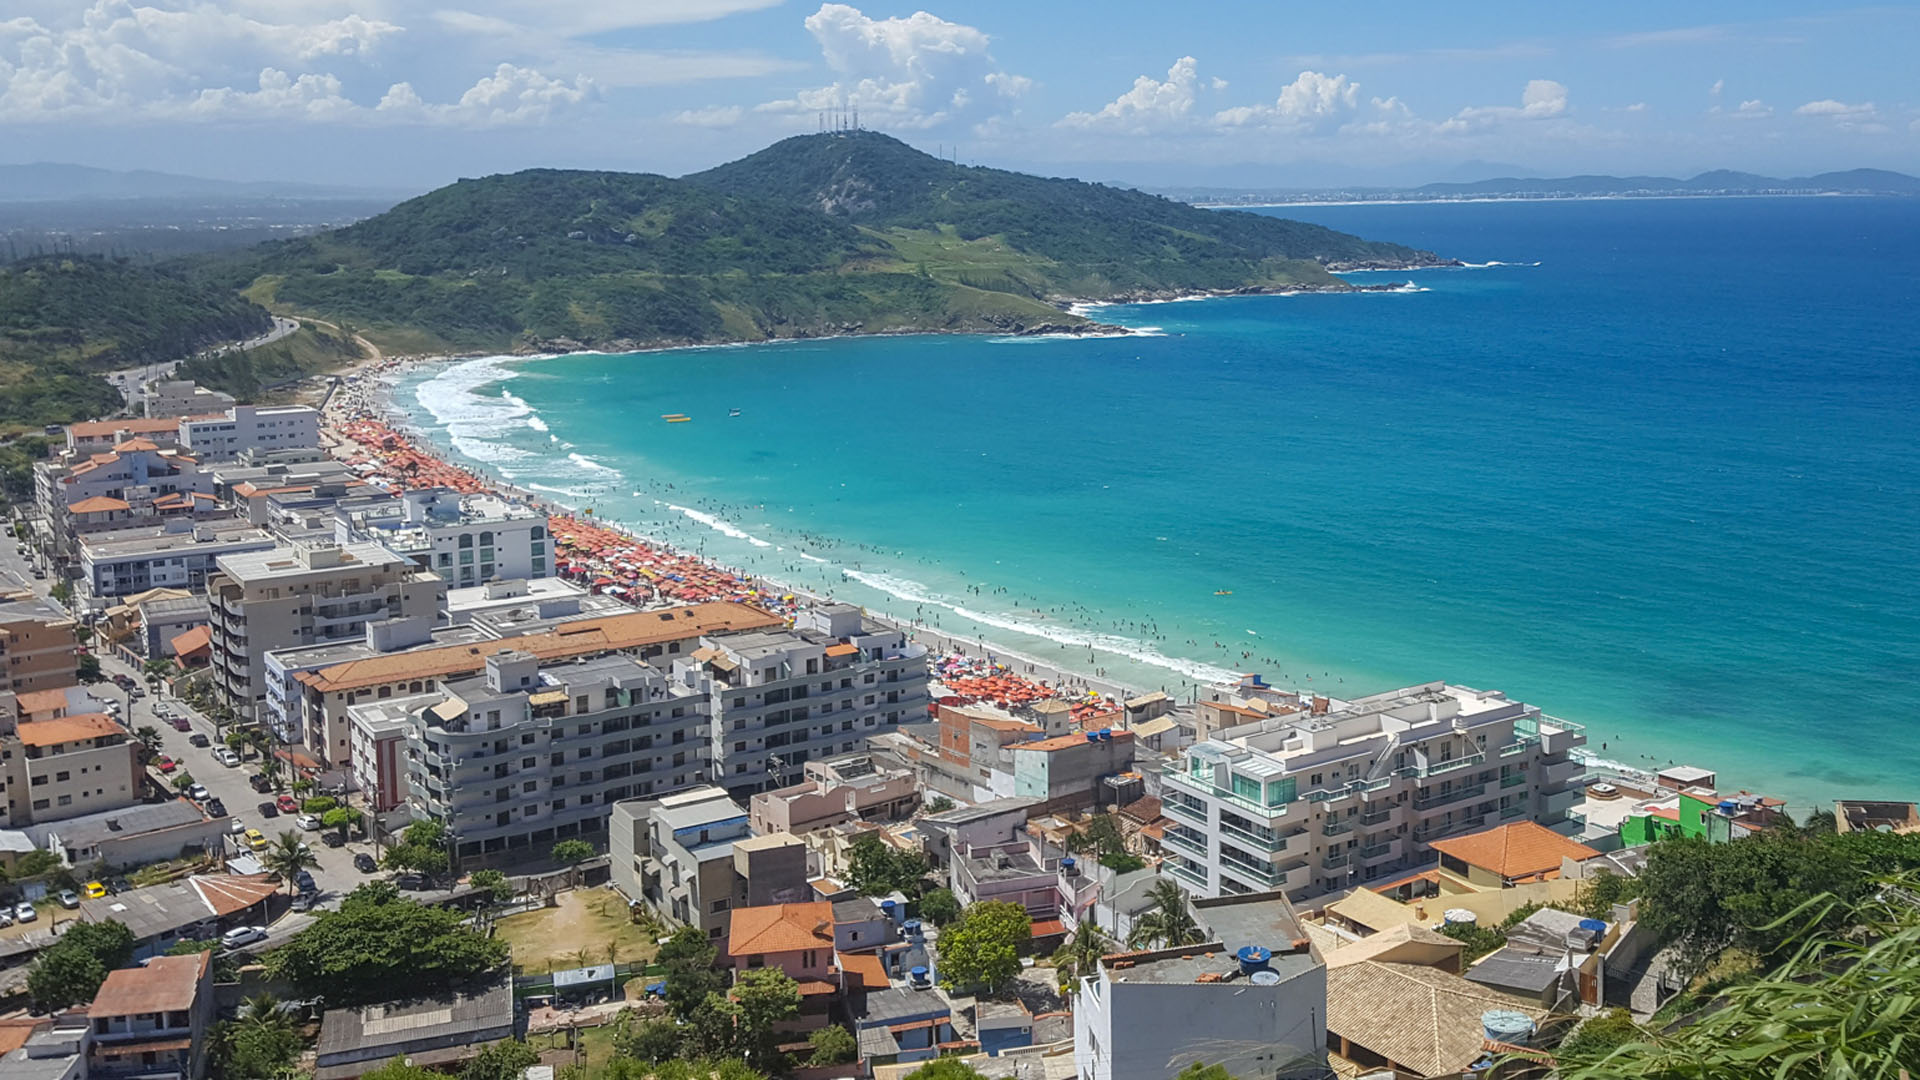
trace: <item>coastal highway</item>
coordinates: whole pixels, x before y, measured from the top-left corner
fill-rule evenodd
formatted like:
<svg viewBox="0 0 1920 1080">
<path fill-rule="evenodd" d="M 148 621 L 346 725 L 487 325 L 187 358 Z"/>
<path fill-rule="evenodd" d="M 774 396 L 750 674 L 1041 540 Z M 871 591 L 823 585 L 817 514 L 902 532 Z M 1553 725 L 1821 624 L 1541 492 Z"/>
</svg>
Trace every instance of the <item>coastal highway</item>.
<svg viewBox="0 0 1920 1080">
<path fill-rule="evenodd" d="M 120 391 L 127 402 L 129 409 L 136 414 L 142 411 L 143 389 L 146 383 L 172 375 L 179 360 L 164 362 L 107 372 L 103 376 Z M 295 320 L 274 315 L 272 328 L 267 332 L 249 339 L 204 350 L 203 355 L 219 355 L 233 351 L 244 351 L 272 344 L 285 338 L 297 330 L 300 324 Z"/>
</svg>

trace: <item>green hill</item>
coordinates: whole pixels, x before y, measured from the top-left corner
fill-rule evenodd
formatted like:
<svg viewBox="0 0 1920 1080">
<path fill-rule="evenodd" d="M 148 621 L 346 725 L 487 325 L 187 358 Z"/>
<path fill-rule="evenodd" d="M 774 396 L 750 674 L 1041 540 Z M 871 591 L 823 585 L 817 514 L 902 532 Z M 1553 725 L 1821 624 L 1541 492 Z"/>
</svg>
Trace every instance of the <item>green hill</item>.
<svg viewBox="0 0 1920 1080">
<path fill-rule="evenodd" d="M 261 333 L 272 325 L 266 311 L 227 290 L 190 280 L 181 274 L 99 257 L 42 256 L 0 266 L 0 427 L 35 426 L 112 413 L 122 406 L 120 394 L 97 373 L 187 355 L 205 346 Z"/>
<path fill-rule="evenodd" d="M 199 280 L 231 288 L 277 310 L 326 319 L 371 337 L 393 351 L 683 343 L 916 330 L 1021 332 L 1089 325 L 1060 309 L 1067 300 L 1298 285 L 1342 289 L 1328 266 L 1429 261 L 1434 256 L 1305 224 L 1249 214 L 1204 211 L 1142 193 L 988 169 L 958 168 L 886 136 L 862 132 L 791 138 L 733 164 L 678 180 L 643 174 L 542 170 L 461 181 L 352 226 L 241 252 L 197 257 L 185 263 Z"/>
</svg>

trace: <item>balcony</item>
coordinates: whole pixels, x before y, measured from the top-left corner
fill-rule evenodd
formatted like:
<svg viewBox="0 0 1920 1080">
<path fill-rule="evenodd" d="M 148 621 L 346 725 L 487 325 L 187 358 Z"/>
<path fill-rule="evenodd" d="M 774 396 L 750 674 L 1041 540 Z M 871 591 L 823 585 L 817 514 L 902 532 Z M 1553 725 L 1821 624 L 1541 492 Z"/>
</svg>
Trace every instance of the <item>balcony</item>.
<svg viewBox="0 0 1920 1080">
<path fill-rule="evenodd" d="M 1228 790 L 1216 787 L 1211 782 L 1189 774 L 1176 765 L 1168 765 L 1164 773 L 1166 780 L 1173 784 L 1245 809 L 1263 816 L 1268 816 L 1284 811 L 1279 807 L 1266 807 L 1255 801 L 1239 796 Z"/>
<path fill-rule="evenodd" d="M 1501 746 L 1498 750 L 1498 755 L 1503 758 L 1518 756 L 1530 752 L 1539 740 L 1535 735 L 1518 738 L 1512 742 Z"/>
<path fill-rule="evenodd" d="M 1347 866 L 1350 860 L 1347 852 L 1329 852 L 1322 860 L 1320 865 L 1326 869 L 1337 869 Z"/>
<path fill-rule="evenodd" d="M 1585 792 L 1583 788 L 1572 788 L 1551 793 L 1545 797 L 1543 811 L 1547 819 L 1566 816 L 1573 807 L 1584 800 Z"/>
<path fill-rule="evenodd" d="M 1248 879 L 1271 888 L 1279 887 L 1285 883 L 1286 874 L 1270 865 L 1257 865 L 1238 860 L 1230 860 L 1223 858 L 1220 862 L 1220 869 L 1224 873 Z"/>
<path fill-rule="evenodd" d="M 1370 862 L 1395 853 L 1396 845 L 1395 840 L 1360 848 L 1357 854 L 1360 861 L 1365 862 Z"/>
<path fill-rule="evenodd" d="M 1390 821 L 1399 808 L 1395 806 L 1387 806 L 1380 809 L 1367 812 L 1362 814 L 1358 820 L 1363 827 L 1372 827 Z"/>
<path fill-rule="evenodd" d="M 1545 767 L 1544 784 L 1548 789 L 1561 788 L 1578 783 L 1585 772 L 1585 767 L 1582 762 L 1569 760 L 1548 763 Z"/>
<path fill-rule="evenodd" d="M 1270 852 L 1281 852 L 1287 848 L 1294 834 L 1283 836 L 1260 830 L 1251 830 L 1228 824 L 1223 821 L 1219 828 L 1222 834 Z"/>
<path fill-rule="evenodd" d="M 1209 857 L 1208 845 L 1205 837 L 1178 825 L 1166 830 L 1163 835 L 1163 843 L 1175 850 L 1184 852 L 1203 860 Z"/>
<path fill-rule="evenodd" d="M 1486 760 L 1485 754 L 1477 752 L 1461 758 L 1435 762 L 1430 760 L 1425 766 L 1414 766 L 1402 771 L 1405 775 L 1418 778 L 1427 778 L 1448 774 L 1480 765 Z"/>
<path fill-rule="evenodd" d="M 1518 771 L 1502 777 L 1499 782 L 1500 788 L 1504 789 L 1524 786 L 1529 781 L 1525 771 Z"/>
<path fill-rule="evenodd" d="M 1522 804 L 1502 808 L 1499 812 L 1499 816 L 1502 821 L 1511 821 L 1525 816 L 1527 807 Z"/>
<path fill-rule="evenodd" d="M 1354 819 L 1335 820 L 1329 819 L 1322 823 L 1320 832 L 1324 836 L 1336 836 L 1351 832 L 1355 825 Z"/>
<path fill-rule="evenodd" d="M 1211 886 L 1206 874 L 1178 860 L 1172 860 L 1163 865 L 1175 878 L 1184 882 L 1203 893 L 1209 890 Z"/>
<path fill-rule="evenodd" d="M 1476 784 L 1465 787 L 1437 793 L 1421 798 L 1416 798 L 1413 803 L 1415 809 L 1422 811 L 1476 798 L 1486 794 L 1486 784 Z"/>
</svg>

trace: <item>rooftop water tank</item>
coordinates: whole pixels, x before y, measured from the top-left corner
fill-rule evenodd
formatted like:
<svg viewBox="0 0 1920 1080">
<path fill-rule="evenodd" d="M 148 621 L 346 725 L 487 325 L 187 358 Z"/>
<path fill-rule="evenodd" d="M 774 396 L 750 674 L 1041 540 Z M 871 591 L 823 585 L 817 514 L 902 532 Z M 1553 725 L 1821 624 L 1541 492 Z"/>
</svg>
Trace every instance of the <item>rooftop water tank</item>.
<svg viewBox="0 0 1920 1080">
<path fill-rule="evenodd" d="M 1452 908 L 1445 911 L 1443 917 L 1445 922 L 1449 924 L 1477 924 L 1477 914 L 1468 909 Z"/>
<path fill-rule="evenodd" d="M 1248 975 L 1267 968 L 1271 957 L 1271 950 L 1254 944 L 1238 949 L 1237 956 L 1241 972 Z"/>
<path fill-rule="evenodd" d="M 1068 855 L 1062 857 L 1060 861 L 1060 867 L 1062 871 L 1070 874 L 1074 872 L 1077 865 L 1077 861 L 1074 856 Z"/>
<path fill-rule="evenodd" d="M 918 919 L 908 919 L 902 925 L 902 929 L 909 938 L 913 940 L 919 940 L 922 935 L 922 922 Z"/>
<path fill-rule="evenodd" d="M 1578 925 L 1581 930 L 1590 932 L 1597 935 L 1604 935 L 1607 928 L 1606 922 L 1599 919 L 1587 918 L 1580 920 Z"/>
<path fill-rule="evenodd" d="M 1085 732 L 1085 740 L 1089 743 L 1097 742 L 1099 738 L 1098 732 L 1089 730 L 1090 731 Z"/>
<path fill-rule="evenodd" d="M 931 985 L 929 970 L 926 966 L 915 966 L 910 969 L 909 978 L 911 987 L 916 990 L 930 989 Z"/>
<path fill-rule="evenodd" d="M 1253 985 L 1262 986 L 1272 986 L 1280 984 L 1282 980 L 1279 973 L 1271 970 L 1263 969 L 1251 973 L 1250 980 Z"/>
<path fill-rule="evenodd" d="M 1100 729 L 1099 736 L 1102 741 L 1111 741 L 1112 737 L 1112 729 L 1110 727 Z"/>
<path fill-rule="evenodd" d="M 1527 1015 L 1514 1010 L 1496 1009 L 1484 1012 L 1482 1016 L 1483 1029 L 1486 1039 L 1514 1045 L 1526 1045 L 1533 1035 L 1535 1023 Z"/>
<path fill-rule="evenodd" d="M 884 913 L 891 917 L 897 905 L 895 901 L 890 899 L 886 899 L 881 901 L 879 906 Z"/>
</svg>

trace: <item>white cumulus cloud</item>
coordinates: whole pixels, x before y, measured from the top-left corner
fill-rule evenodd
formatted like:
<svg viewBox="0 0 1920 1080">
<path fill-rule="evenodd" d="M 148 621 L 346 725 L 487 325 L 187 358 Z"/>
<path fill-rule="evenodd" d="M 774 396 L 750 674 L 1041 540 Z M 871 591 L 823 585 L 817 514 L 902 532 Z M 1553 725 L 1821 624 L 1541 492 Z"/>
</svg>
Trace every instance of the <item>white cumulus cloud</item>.
<svg viewBox="0 0 1920 1080">
<path fill-rule="evenodd" d="M 1301 72 L 1294 81 L 1284 87 L 1274 103 L 1230 108 L 1216 114 L 1215 122 L 1226 127 L 1271 126 L 1323 130 L 1336 127 L 1352 115 L 1357 106 L 1359 85 L 1344 75 L 1331 76 L 1310 70 Z"/>
<path fill-rule="evenodd" d="M 1754 119 L 1766 118 L 1773 114 L 1773 109 L 1760 99 L 1748 99 L 1741 102 L 1731 115 L 1741 118 Z"/>
<path fill-rule="evenodd" d="M 1168 70 L 1165 80 L 1157 80 L 1148 75 L 1139 75 L 1130 89 L 1095 112 L 1070 112 L 1060 121 L 1064 126 L 1142 131 L 1162 128 L 1187 121 L 1201 89 L 1197 61 L 1193 56 L 1183 56 L 1176 60 Z M 1224 86 L 1224 81 L 1215 79 L 1214 87 Z"/>
<path fill-rule="evenodd" d="M 454 103 L 434 104 L 423 101 L 408 82 L 391 86 L 374 111 L 383 118 L 404 119 L 468 126 L 486 126 L 529 123 L 545 120 L 558 112 L 596 98 L 597 87 L 582 75 L 570 83 L 528 68 L 502 62 L 490 76 L 482 77 Z"/>
<path fill-rule="evenodd" d="M 798 93 L 794 98 L 764 103 L 759 111 L 809 117 L 821 110 L 848 107 L 860 109 L 863 124 L 926 128 L 950 122 L 982 122 L 996 115 L 1031 88 L 1031 79 L 1005 72 L 991 56 L 989 36 L 977 28 L 945 20 L 923 11 L 904 17 L 873 19 L 851 5 L 827 2 L 803 22 L 837 79 L 831 84 Z"/>
<path fill-rule="evenodd" d="M 1438 127 L 1442 133 L 1458 133 L 1518 121 L 1534 121 L 1557 117 L 1566 113 L 1568 108 L 1568 91 L 1564 85 L 1554 80 L 1535 79 L 1528 82 L 1522 93 L 1520 106 L 1485 106 L 1464 108 Z"/>
<path fill-rule="evenodd" d="M 744 109 L 737 105 L 730 105 L 684 110 L 673 115 L 671 119 L 678 124 L 700 127 L 725 127 L 738 123 L 744 115 Z"/>
</svg>

